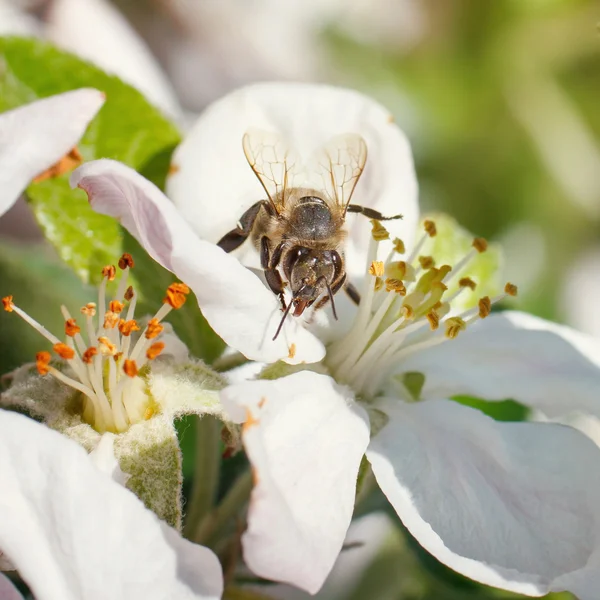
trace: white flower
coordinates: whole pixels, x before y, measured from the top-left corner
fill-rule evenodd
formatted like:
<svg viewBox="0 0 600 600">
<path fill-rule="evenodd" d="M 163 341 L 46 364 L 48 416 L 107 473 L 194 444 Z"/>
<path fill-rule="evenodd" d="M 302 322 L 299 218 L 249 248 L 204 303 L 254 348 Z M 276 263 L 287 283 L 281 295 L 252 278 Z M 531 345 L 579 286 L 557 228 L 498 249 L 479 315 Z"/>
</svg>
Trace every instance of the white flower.
<svg viewBox="0 0 600 600">
<path fill-rule="evenodd" d="M 170 191 L 177 208 L 156 188 L 128 168 L 105 160 L 85 165 L 73 174 L 72 183 L 86 190 L 94 209 L 117 217 L 162 265 L 172 270 L 196 292 L 201 309 L 217 333 L 248 357 L 269 362 L 282 358 L 290 362 L 323 361 L 321 367 L 333 377 L 306 371 L 271 381 L 247 382 L 228 387 L 221 396 L 233 419 L 244 424 L 244 443 L 256 477 L 243 543 L 246 562 L 260 576 L 288 582 L 314 593 L 321 587 L 341 548 L 352 514 L 360 463 L 365 453 L 380 486 L 408 529 L 438 560 L 480 582 L 531 595 L 541 595 L 550 590 L 571 589 L 584 600 L 595 598 L 600 550 L 600 452 L 579 432 L 556 424 L 500 423 L 448 399 L 462 393 L 492 400 L 514 398 L 551 416 L 577 409 L 598 413 L 597 391 L 600 387 L 600 348 L 594 342 L 570 330 L 520 313 L 489 314 L 493 303 L 517 291 L 510 283 L 500 296 L 489 297 L 485 268 L 479 282 L 467 277 L 488 246 L 478 237 L 464 248 L 464 240 L 445 236 L 439 248 L 436 223 L 426 219 L 423 232 L 413 241 L 418 219 L 414 176 L 408 143 L 383 108 L 353 92 L 318 86 L 268 84 L 237 91 L 209 108 L 175 155 Z M 351 281 L 364 288 L 358 311 L 338 293 L 339 326 L 334 327 L 329 308 L 303 318 L 287 318 L 281 337 L 270 340 L 281 318 L 277 300 L 254 275 L 212 244 L 231 228 L 244 210 L 265 195 L 242 156 L 241 137 L 251 127 L 280 131 L 303 158 L 337 134 L 358 133 L 366 140 L 370 159 L 351 201 L 389 214 L 404 213 L 404 221 L 389 221 L 389 232 L 376 221 L 371 229 L 359 215 L 349 220 L 347 270 Z M 482 297 L 463 302 L 478 282 Z M 251 252 L 239 257 L 250 265 L 255 257 Z M 453 253 L 451 267 L 437 262 Z M 286 371 L 274 365 L 268 376 Z"/>
<path fill-rule="evenodd" d="M 96 467 L 79 446 L 55 432 L 23 416 L 0 410 L 0 486 L 2 493 L 0 504 L 0 548 L 13 564 L 38 600 L 90 600 L 110 598 L 115 600 L 212 599 L 220 598 L 223 588 L 221 569 L 217 558 L 210 550 L 182 539 L 178 533 L 160 521 L 132 494 Z M 0 577 L 0 590 L 4 584 Z"/>
<path fill-rule="evenodd" d="M 30 181 L 55 164 L 72 150 L 84 133 L 88 125 L 104 102 L 104 95 L 97 90 L 84 88 L 39 100 L 4 113 L 0 114 L 0 216 L 11 208 Z"/>
</svg>

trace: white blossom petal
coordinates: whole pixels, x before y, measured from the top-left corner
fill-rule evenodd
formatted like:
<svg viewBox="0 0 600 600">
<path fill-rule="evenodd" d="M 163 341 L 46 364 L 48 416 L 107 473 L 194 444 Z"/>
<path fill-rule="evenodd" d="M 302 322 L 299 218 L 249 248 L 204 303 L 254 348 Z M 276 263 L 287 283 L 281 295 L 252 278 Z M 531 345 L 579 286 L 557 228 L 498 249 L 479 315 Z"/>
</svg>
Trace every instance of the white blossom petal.
<svg viewBox="0 0 600 600">
<path fill-rule="evenodd" d="M 2 573 L 0 573 L 0 600 L 23 600 L 23 597 L 20 593 L 8 578 Z"/>
<path fill-rule="evenodd" d="M 559 589 L 556 578 L 563 576 L 567 582 L 579 576 L 582 590 L 587 588 L 599 574 L 585 565 L 599 547 L 600 451 L 591 441 L 575 430 L 562 425 L 530 423 L 499 423 L 475 410 L 447 400 L 429 400 L 415 404 L 404 404 L 390 399 L 384 409 L 391 420 L 372 440 L 367 455 L 379 484 L 405 525 L 425 549 L 446 565 L 477 581 L 516 592 L 532 595 L 543 595 L 551 589 Z"/>
<path fill-rule="evenodd" d="M 115 435 L 111 433 L 106 433 L 101 436 L 99 441 L 95 448 L 88 454 L 92 462 L 100 471 L 106 474 L 117 483 L 123 486 L 126 485 L 130 475 L 122 471 L 115 455 L 114 447 Z"/>
<path fill-rule="evenodd" d="M 242 539 L 245 562 L 259 576 L 293 584 L 311 593 L 318 591 L 332 568 L 343 544 L 353 511 L 358 469 L 369 439 L 369 421 L 365 411 L 352 401 L 351 391 L 338 385 L 330 378 L 306 370 L 277 380 L 248 382 L 226 388 L 220 396 L 233 421 L 244 422 L 243 441 L 256 478 L 248 515 L 248 528 Z"/>
<path fill-rule="evenodd" d="M 590 337 L 571 329 L 524 313 L 514 312 L 494 314 L 470 327 L 455 339 L 408 357 L 401 364 L 402 372 L 417 371 L 424 373 L 426 378 L 422 393 L 423 397 L 449 397 L 460 393 L 491 400 L 513 399 L 538 409 L 550 417 L 557 417 L 573 411 L 583 411 L 600 416 L 600 343 Z"/>
<path fill-rule="evenodd" d="M 172 174 L 167 183 L 168 193 L 197 233 L 204 239 L 215 242 L 235 226 L 242 213 L 257 201 L 265 198 L 265 192 L 248 164 L 242 149 L 242 138 L 247 129 L 254 128 L 280 133 L 305 162 L 314 152 L 335 136 L 348 133 L 361 134 L 367 143 L 368 155 L 366 166 L 352 198 L 352 203 L 374 208 L 389 216 L 403 212 L 405 220 L 387 222 L 390 230 L 411 245 L 418 219 L 417 186 L 409 144 L 401 130 L 395 125 L 389 112 L 373 100 L 354 91 L 317 84 L 263 83 L 243 88 L 228 95 L 208 107 L 174 154 Z M 347 215 L 350 237 L 346 244 L 347 270 L 351 278 L 364 277 L 365 257 L 370 235 L 370 224 L 361 215 Z M 238 252 L 238 257 L 249 266 L 260 267 L 251 243 L 246 243 Z"/>
<path fill-rule="evenodd" d="M 106 598 L 127 600 L 200 599 L 219 599 L 222 592 L 222 579 L 219 561 L 210 550 L 182 539 L 178 534 L 156 518 L 134 495 L 97 469 L 80 446 L 46 427 L 18 414 L 0 410 L 0 546 L 39 600 L 102 600 Z"/>
<path fill-rule="evenodd" d="M 4 113 L 0 114 L 0 216 L 10 208 L 32 179 L 57 162 L 75 146 L 85 131 L 88 125 L 104 102 L 104 95 L 95 89 L 84 88 L 46 98 Z"/>
<path fill-rule="evenodd" d="M 87 163 L 76 170 L 71 177 L 71 185 L 86 190 L 93 210 L 118 218 L 121 222 L 157 262 L 174 273 L 194 291 L 203 314 L 216 332 L 231 346 L 251 359 L 269 362 L 284 359 L 294 363 L 319 361 L 324 355 L 324 347 L 316 337 L 303 328 L 297 319 L 288 318 L 277 340 L 272 340 L 281 318 L 278 300 L 253 273 L 241 266 L 237 260 L 213 244 L 200 239 L 159 189 L 132 169 L 116 161 L 100 160 Z"/>
</svg>

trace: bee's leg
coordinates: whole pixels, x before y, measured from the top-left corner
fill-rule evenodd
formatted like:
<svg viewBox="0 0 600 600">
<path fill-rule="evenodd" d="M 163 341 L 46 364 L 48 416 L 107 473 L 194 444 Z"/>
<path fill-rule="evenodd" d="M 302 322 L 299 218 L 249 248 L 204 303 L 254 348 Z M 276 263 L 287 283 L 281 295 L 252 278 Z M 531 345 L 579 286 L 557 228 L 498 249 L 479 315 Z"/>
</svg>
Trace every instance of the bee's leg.
<svg viewBox="0 0 600 600">
<path fill-rule="evenodd" d="M 357 305 L 359 305 L 360 301 L 360 295 L 355 286 L 350 282 L 346 282 L 345 286 L 344 288 L 346 293 L 353 302 Z"/>
<path fill-rule="evenodd" d="M 274 261 L 270 257 L 269 238 L 266 236 L 261 237 L 260 256 L 261 265 L 264 270 L 267 283 L 272 291 L 278 296 L 282 306 L 282 310 L 285 311 L 286 305 L 283 292 L 284 292 L 284 285 L 280 273 L 276 270 L 277 263 L 273 264 Z M 279 246 L 275 251 L 274 256 L 279 249 L 279 256 L 282 254 Z"/>
<path fill-rule="evenodd" d="M 257 202 L 244 212 L 240 218 L 237 227 L 223 236 L 217 245 L 227 252 L 230 252 L 236 249 L 247 239 L 251 232 L 256 219 L 262 206 L 269 206 L 269 201 L 262 200 Z"/>
<path fill-rule="evenodd" d="M 351 213 L 358 213 L 362 214 L 368 218 L 377 220 L 381 221 L 388 220 L 402 219 L 403 215 L 400 214 L 392 216 L 383 216 L 380 212 L 370 208 L 357 205 L 353 205 L 351 204 L 347 206 L 346 212 Z"/>
</svg>

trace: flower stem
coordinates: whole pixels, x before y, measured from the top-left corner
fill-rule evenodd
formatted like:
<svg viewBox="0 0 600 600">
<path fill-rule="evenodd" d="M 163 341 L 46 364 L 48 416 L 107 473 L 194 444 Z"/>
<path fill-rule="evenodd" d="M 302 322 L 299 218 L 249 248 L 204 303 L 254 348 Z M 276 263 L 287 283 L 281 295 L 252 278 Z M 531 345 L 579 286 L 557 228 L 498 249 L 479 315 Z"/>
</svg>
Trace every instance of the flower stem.
<svg viewBox="0 0 600 600">
<path fill-rule="evenodd" d="M 223 499 L 221 503 L 206 516 L 193 533 L 190 538 L 193 541 L 210 547 L 222 537 L 226 530 L 231 524 L 231 520 L 239 514 L 248 501 L 252 487 L 252 477 L 250 469 L 238 477 Z"/>
<path fill-rule="evenodd" d="M 188 503 L 189 511 L 187 515 L 184 530 L 185 537 L 191 538 L 194 532 L 213 508 L 217 494 L 220 474 L 221 455 L 219 446 L 220 442 L 220 422 L 208 415 L 201 418 L 197 418 L 195 426 L 196 432 L 194 464 L 194 473 L 191 493 Z"/>
</svg>

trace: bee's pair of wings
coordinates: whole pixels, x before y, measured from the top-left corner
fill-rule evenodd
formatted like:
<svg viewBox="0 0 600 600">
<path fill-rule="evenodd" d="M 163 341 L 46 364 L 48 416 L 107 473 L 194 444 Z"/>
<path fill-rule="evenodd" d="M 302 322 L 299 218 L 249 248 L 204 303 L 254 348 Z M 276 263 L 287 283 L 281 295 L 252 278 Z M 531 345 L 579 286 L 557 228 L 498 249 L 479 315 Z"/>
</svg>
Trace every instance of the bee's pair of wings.
<svg viewBox="0 0 600 600">
<path fill-rule="evenodd" d="M 294 151 L 279 134 L 256 129 L 247 130 L 243 138 L 243 149 L 248 162 L 263 186 L 273 207 L 279 214 L 284 206 L 290 190 L 297 187 L 304 187 L 321 191 L 345 211 L 364 168 L 367 157 L 367 147 L 363 138 L 357 134 L 345 134 L 336 136 L 330 140 L 314 154 L 306 164 L 301 163 Z"/>
</svg>

